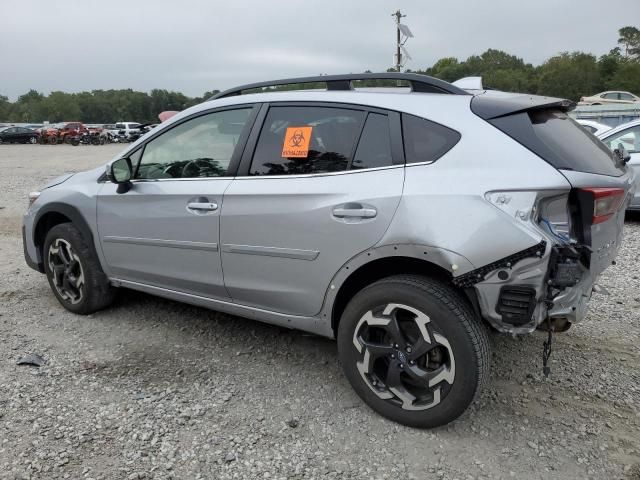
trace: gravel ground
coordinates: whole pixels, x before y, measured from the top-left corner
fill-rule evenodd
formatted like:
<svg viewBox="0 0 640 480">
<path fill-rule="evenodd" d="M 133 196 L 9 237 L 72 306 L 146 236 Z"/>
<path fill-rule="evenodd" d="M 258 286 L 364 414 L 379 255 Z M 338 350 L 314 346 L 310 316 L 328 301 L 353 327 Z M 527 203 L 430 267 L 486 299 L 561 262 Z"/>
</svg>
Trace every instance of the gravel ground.
<svg viewBox="0 0 640 480">
<path fill-rule="evenodd" d="M 24 265 L 19 226 L 27 192 L 67 170 L 79 170 L 104 163 L 120 150 L 118 146 L 0 146 L 0 316 L 0 479 L 27 478 L 49 479 L 348 478 L 458 479 L 487 478 L 640 479 L 640 275 L 638 268 L 640 249 L 640 217 L 627 218 L 625 241 L 617 262 L 599 282 L 609 290 L 610 296 L 594 295 L 588 320 L 556 338 L 548 380 L 541 375 L 542 333 L 518 339 L 493 334 L 492 379 L 480 398 L 455 424 L 427 432 L 399 426 L 373 413 L 357 398 L 339 369 L 335 342 L 124 290 L 114 308 L 83 318 L 63 310 L 50 292 L 45 278 Z M 21 355 L 33 352 L 43 355 L 47 363 L 40 368 L 15 365 Z"/>
</svg>

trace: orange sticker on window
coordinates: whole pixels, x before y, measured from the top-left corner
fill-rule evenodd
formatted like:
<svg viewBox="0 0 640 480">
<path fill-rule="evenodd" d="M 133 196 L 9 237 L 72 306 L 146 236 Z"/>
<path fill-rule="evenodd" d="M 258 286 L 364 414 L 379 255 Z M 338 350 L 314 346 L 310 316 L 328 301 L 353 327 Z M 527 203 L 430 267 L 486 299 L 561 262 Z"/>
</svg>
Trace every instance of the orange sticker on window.
<svg viewBox="0 0 640 480">
<path fill-rule="evenodd" d="M 308 155 L 309 148 L 313 127 L 309 126 L 304 126 L 302 127 L 288 127 L 285 135 L 281 157 L 285 158 L 306 158 Z"/>
</svg>

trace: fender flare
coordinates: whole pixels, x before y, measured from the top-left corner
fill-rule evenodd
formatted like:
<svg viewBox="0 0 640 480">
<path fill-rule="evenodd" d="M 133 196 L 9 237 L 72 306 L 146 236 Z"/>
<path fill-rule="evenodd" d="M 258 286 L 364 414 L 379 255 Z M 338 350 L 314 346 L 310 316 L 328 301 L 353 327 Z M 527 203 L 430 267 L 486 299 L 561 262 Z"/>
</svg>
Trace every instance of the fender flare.
<svg viewBox="0 0 640 480">
<path fill-rule="evenodd" d="M 39 249 L 41 255 L 43 245 L 39 245 L 36 239 L 38 238 L 38 228 L 43 217 L 50 213 L 56 213 L 61 214 L 70 219 L 73 224 L 78 228 L 85 239 L 95 248 L 94 238 L 91 230 L 85 218 L 76 207 L 65 203 L 57 202 L 53 202 L 45 205 L 40 209 L 38 211 L 34 220 L 33 225 L 32 237 L 37 249 Z"/>
<path fill-rule="evenodd" d="M 327 325 L 331 328 L 334 305 L 338 294 L 344 284 L 351 275 L 362 267 L 377 260 L 396 257 L 407 257 L 435 265 L 455 276 L 461 275 L 471 271 L 476 268 L 467 258 L 455 252 L 443 248 L 431 246 L 414 244 L 388 244 L 390 245 L 376 246 L 362 252 L 348 260 L 334 276 L 327 288 L 322 308 L 317 316 L 326 321 Z"/>
</svg>

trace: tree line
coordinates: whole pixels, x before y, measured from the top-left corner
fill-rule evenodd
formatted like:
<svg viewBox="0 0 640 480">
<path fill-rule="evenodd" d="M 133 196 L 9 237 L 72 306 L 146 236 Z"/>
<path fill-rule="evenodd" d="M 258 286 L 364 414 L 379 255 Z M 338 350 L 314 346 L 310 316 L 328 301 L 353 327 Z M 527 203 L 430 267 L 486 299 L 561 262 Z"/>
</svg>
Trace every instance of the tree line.
<svg viewBox="0 0 640 480">
<path fill-rule="evenodd" d="M 629 26 L 619 29 L 618 45 L 608 53 L 599 57 L 585 52 L 563 52 L 545 61 L 542 65 L 534 66 L 520 58 L 500 50 L 490 49 L 479 55 L 473 55 L 462 61 L 452 57 L 441 58 L 431 67 L 413 72 L 433 76 L 450 82 L 468 76 L 482 76 L 484 85 L 494 89 L 567 98 L 576 101 L 582 96 L 591 95 L 604 90 L 626 90 L 640 95 L 640 29 Z M 108 123 L 121 120 L 156 123 L 160 112 L 168 110 L 182 110 L 206 100 L 219 91 L 206 92 L 200 97 L 189 97 L 179 92 L 157 89 L 147 93 L 128 89 L 115 90 L 94 90 L 90 92 L 70 93 L 54 91 L 47 96 L 32 89 L 11 103 L 6 96 L 0 95 L 0 121 L 38 123 L 47 120 L 51 122 L 78 120 L 87 123 Z"/>
</svg>

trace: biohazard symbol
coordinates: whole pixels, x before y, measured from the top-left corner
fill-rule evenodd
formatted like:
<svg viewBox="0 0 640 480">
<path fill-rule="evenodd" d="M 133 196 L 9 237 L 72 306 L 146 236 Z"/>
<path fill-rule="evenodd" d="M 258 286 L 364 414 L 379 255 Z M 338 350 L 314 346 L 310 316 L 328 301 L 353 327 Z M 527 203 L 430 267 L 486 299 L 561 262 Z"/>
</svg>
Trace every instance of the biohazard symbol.
<svg viewBox="0 0 640 480">
<path fill-rule="evenodd" d="M 281 156 L 285 158 L 306 158 L 308 155 L 310 141 L 313 127 L 306 126 L 304 127 L 288 127 L 285 134 Z"/>
<path fill-rule="evenodd" d="M 300 130 L 296 130 L 293 135 L 290 139 L 290 146 L 293 147 L 300 147 L 301 143 L 305 140 L 303 132 Z"/>
</svg>

